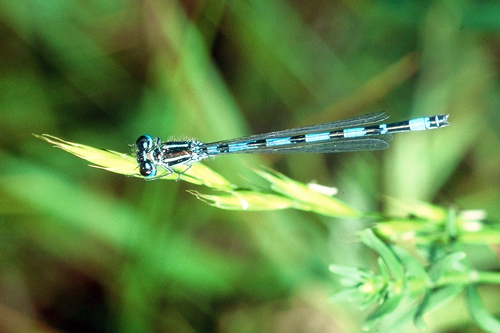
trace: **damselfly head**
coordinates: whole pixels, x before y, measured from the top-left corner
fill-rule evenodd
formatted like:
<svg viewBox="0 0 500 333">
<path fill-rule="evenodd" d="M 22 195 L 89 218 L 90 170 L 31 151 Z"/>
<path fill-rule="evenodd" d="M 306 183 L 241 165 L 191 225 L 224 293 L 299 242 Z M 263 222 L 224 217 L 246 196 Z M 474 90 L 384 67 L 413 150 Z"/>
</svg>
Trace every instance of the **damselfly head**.
<svg viewBox="0 0 500 333">
<path fill-rule="evenodd" d="M 139 166 L 140 174 L 145 177 L 148 178 L 152 178 L 152 177 L 156 176 L 157 170 L 157 169 L 154 163 L 150 161 L 146 160 L 146 161 L 141 162 Z"/>
<path fill-rule="evenodd" d="M 154 142 L 151 136 L 147 135 L 142 135 L 136 140 L 136 144 L 137 152 L 136 150 L 137 161 L 139 165 L 139 170 L 141 175 L 147 178 L 151 178 L 157 175 L 157 171 L 156 166 L 154 162 L 150 160 L 151 156 L 151 151 L 153 150 Z"/>
<path fill-rule="evenodd" d="M 148 135 L 142 135 L 137 139 L 136 144 L 137 148 L 139 151 L 143 150 L 147 151 L 151 149 L 153 145 L 153 139 Z"/>
</svg>

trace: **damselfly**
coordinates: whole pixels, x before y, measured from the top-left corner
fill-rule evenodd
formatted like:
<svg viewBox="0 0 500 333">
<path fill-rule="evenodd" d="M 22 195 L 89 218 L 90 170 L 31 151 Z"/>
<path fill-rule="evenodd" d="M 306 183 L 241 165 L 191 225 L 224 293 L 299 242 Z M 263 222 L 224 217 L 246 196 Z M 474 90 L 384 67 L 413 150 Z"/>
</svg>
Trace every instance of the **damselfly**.
<svg viewBox="0 0 500 333">
<path fill-rule="evenodd" d="M 158 137 L 152 137 L 148 135 L 141 135 L 136 142 L 136 155 L 140 174 L 148 179 L 155 179 L 164 177 L 174 172 L 172 167 L 186 165 L 186 172 L 191 164 L 212 156 L 241 153 L 271 154 L 290 153 L 328 153 L 382 150 L 388 148 L 393 133 L 433 129 L 448 126 L 448 114 L 417 118 L 399 122 L 366 126 L 386 120 L 390 116 L 383 112 L 377 112 L 344 120 L 250 136 L 209 143 L 203 143 L 196 140 L 174 141 L 163 141 Z M 158 167 L 165 169 L 166 173 L 158 174 Z"/>
</svg>

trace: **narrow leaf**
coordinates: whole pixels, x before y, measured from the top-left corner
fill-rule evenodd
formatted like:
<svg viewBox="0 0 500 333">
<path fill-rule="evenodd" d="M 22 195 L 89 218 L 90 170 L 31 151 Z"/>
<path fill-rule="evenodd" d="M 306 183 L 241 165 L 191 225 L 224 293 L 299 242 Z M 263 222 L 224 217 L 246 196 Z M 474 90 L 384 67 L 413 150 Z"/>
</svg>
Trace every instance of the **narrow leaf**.
<svg viewBox="0 0 500 333">
<path fill-rule="evenodd" d="M 466 289 L 467 303 L 469 311 L 476 324 L 486 331 L 491 332 L 500 332 L 500 321 L 489 313 L 484 307 L 481 301 L 476 289 L 476 285 L 469 285 Z"/>
<path fill-rule="evenodd" d="M 361 234 L 361 238 L 364 244 L 376 251 L 382 258 L 386 264 L 387 268 L 394 278 L 399 279 L 404 279 L 404 271 L 402 266 L 400 262 L 391 248 L 383 242 L 375 235 L 371 229 L 365 229 Z"/>
<path fill-rule="evenodd" d="M 138 171 L 138 165 L 135 157 L 128 154 L 118 152 L 94 147 L 63 140 L 54 136 L 46 134 L 39 135 L 33 134 L 36 137 L 52 144 L 56 147 L 88 161 L 94 164 L 90 166 L 116 173 L 140 178 L 144 178 Z M 222 176 L 200 163 L 195 163 L 185 172 L 185 166 L 173 169 L 183 174 L 174 173 L 160 179 L 178 180 L 179 179 L 195 184 L 202 185 L 222 190 L 234 188 L 234 186 Z M 167 173 L 167 171 L 160 168 L 159 175 Z"/>
</svg>

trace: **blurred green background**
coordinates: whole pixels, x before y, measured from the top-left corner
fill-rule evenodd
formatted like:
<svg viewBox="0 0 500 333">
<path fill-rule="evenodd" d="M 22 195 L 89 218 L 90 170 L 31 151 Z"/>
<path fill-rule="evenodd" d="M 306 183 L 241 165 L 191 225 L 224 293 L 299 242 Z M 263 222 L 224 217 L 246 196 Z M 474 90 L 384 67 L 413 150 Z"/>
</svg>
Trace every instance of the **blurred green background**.
<svg viewBox="0 0 500 333">
<path fill-rule="evenodd" d="M 500 220 L 500 79 L 500 3 L 495 1 L 276 1 L 63 0 L 0 0 L 0 309 L 0 332 L 358 332 L 368 311 L 360 311 L 355 304 L 330 304 L 328 298 L 338 285 L 327 267 L 331 263 L 371 266 L 375 257 L 357 241 L 354 233 L 366 226 L 363 221 L 339 220 L 293 210 L 270 212 L 232 212 L 212 208 L 185 191 L 189 189 L 210 191 L 188 183 L 168 181 L 147 182 L 87 167 L 85 162 L 34 138 L 31 133 L 47 133 L 75 142 L 125 152 L 141 133 L 170 138 L 196 138 L 205 142 L 346 118 L 386 109 L 393 121 L 448 112 L 452 126 L 442 130 L 396 135 L 388 151 L 323 155 L 259 156 L 241 155 L 220 157 L 205 163 L 238 185 L 250 187 L 259 180 L 247 166 L 269 166 L 300 182 L 314 181 L 339 188 L 338 197 L 361 211 L 379 211 L 398 216 L 398 210 L 385 203 L 386 197 L 404 200 L 420 200 L 463 209 L 484 209 L 492 222 Z M 476 332 L 461 299 L 426 318 L 430 332 Z M 495 257 L 478 255 L 482 269 L 499 269 Z M 491 288 L 488 296 L 498 299 L 499 291 Z M 490 312 L 500 313 L 500 305 L 496 301 Z"/>
</svg>

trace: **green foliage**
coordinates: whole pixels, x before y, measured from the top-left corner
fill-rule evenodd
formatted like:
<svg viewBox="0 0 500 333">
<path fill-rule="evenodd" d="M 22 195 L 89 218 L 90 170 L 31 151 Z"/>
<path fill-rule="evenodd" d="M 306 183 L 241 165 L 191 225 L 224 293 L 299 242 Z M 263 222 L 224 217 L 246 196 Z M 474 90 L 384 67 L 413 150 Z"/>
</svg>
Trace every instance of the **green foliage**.
<svg viewBox="0 0 500 333">
<path fill-rule="evenodd" d="M 423 264 L 399 246 L 383 243 L 370 228 L 360 232 L 361 241 L 376 252 L 379 256 L 378 261 L 378 273 L 334 264 L 330 265 L 330 269 L 333 273 L 342 277 L 341 283 L 345 288 L 332 296 L 333 301 L 354 300 L 361 300 L 361 308 L 372 306 L 377 307 L 365 321 L 364 330 L 370 331 L 381 321 L 389 317 L 391 330 L 397 332 L 403 329 L 401 326 L 408 320 L 413 320 L 414 325 L 421 330 L 428 329 L 423 319 L 426 313 L 443 307 L 461 293 L 466 293 L 469 312 L 477 325 L 489 332 L 497 332 L 500 327 L 500 320 L 489 314 L 481 302 L 476 289 L 479 284 L 500 284 L 500 273 L 478 271 L 472 268 L 465 252 L 459 250 L 462 246 L 460 236 L 455 235 L 452 241 L 444 243 L 429 243 L 419 244 L 421 251 L 425 253 L 427 257 L 432 258 L 430 262 Z M 395 314 L 397 308 L 405 297 L 411 305 L 403 314 Z"/>
<path fill-rule="evenodd" d="M 497 225 L 487 226 L 480 220 L 472 220 L 465 215 L 457 216 L 454 211 L 423 203 L 398 203 L 412 219 L 393 219 L 378 221 L 373 228 L 359 232 L 361 242 L 377 253 L 378 273 L 350 266 L 329 265 L 330 271 L 342 277 L 341 283 L 345 288 L 332 296 L 332 301 L 358 300 L 362 309 L 373 306 L 377 307 L 366 320 L 362 330 L 370 331 L 385 318 L 393 316 L 392 321 L 399 321 L 400 325 L 405 324 L 405 320 L 412 320 L 417 329 L 424 330 L 428 328 L 423 319 L 426 313 L 445 305 L 460 293 L 466 291 L 468 307 L 472 317 L 479 326 L 492 333 L 500 330 L 500 322 L 488 313 L 483 306 L 476 290 L 477 285 L 485 283 L 500 284 L 500 273 L 482 272 L 473 269 L 461 247 L 471 239 L 485 244 L 499 234 L 500 229 Z M 188 191 L 211 205 L 222 209 L 260 211 L 293 208 L 338 218 L 368 218 L 377 214 L 362 214 L 341 201 L 310 188 L 275 171 L 253 170 L 268 182 L 273 193 L 267 193 L 262 190 L 247 190 L 231 184 L 215 172 L 197 172 L 202 163 L 196 163 L 184 173 L 170 175 L 162 179 L 180 179 L 225 192 L 221 195 L 208 195 L 193 191 Z M 72 154 L 96 164 L 99 168 L 116 173 L 139 177 L 134 157 L 128 155 L 69 142 L 47 135 L 38 137 Z M 429 261 L 425 265 L 402 248 L 385 243 L 382 239 L 393 242 L 404 240 L 413 242 L 419 247 L 421 256 Z M 414 305 L 402 315 L 394 315 L 404 298 Z M 482 239 L 475 234 L 480 230 L 484 235 L 486 227 L 489 237 Z M 404 329 L 394 322 L 391 326 L 394 332 Z M 211 170 L 205 166 L 202 170 Z"/>
</svg>

